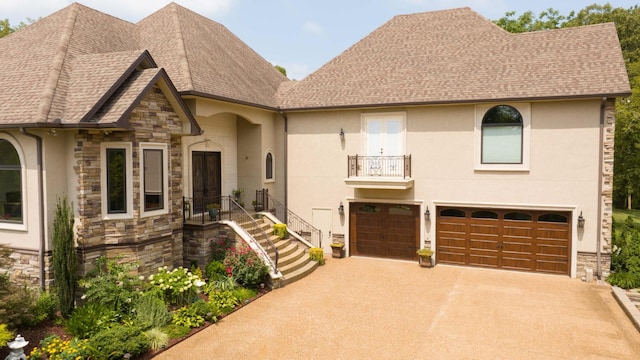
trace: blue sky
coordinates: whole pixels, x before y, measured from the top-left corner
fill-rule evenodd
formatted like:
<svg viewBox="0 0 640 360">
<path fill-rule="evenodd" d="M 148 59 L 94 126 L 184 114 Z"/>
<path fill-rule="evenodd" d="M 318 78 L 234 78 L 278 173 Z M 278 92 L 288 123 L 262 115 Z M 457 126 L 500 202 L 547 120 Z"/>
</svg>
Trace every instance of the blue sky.
<svg viewBox="0 0 640 360">
<path fill-rule="evenodd" d="M 514 11 L 518 14 L 530 10 L 537 14 L 551 7 L 566 15 L 573 10 L 578 11 L 593 3 L 603 4 L 607 1 L 553 0 L 524 1 L 520 0 L 174 0 L 179 4 L 224 25 L 268 61 L 286 68 L 290 78 L 300 80 L 339 54 L 396 15 L 463 7 L 469 7 L 491 20 L 499 19 L 508 11 Z M 169 0 L 85 0 L 80 3 L 111 15 L 134 23 L 169 3 Z M 29 18 L 35 19 L 46 16 L 73 3 L 68 0 L 0 0 L 0 19 L 8 18 L 13 26 Z M 640 0 L 610 0 L 612 7 L 628 8 L 637 5 Z"/>
</svg>

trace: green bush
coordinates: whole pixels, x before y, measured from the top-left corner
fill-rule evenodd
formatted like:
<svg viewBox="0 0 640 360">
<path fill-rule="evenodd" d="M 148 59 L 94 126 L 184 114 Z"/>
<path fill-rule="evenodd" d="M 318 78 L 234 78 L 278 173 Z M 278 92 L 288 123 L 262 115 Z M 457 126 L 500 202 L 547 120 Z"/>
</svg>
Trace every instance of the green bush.
<svg viewBox="0 0 640 360">
<path fill-rule="evenodd" d="M 0 324 L 0 349 L 4 347 L 8 342 L 13 340 L 14 336 L 13 332 L 12 332 L 7 328 L 7 324 Z"/>
<path fill-rule="evenodd" d="M 58 301 L 54 293 L 47 292 L 43 292 L 39 294 L 35 303 L 30 310 L 33 315 L 34 322 L 32 325 L 34 326 L 44 321 L 49 319 L 53 319 L 58 308 Z"/>
<path fill-rule="evenodd" d="M 611 284 L 626 289 L 640 287 L 640 232 L 634 226 L 633 219 L 630 215 L 623 224 L 621 229 L 618 231 L 616 222 L 613 223 L 612 240 L 611 267 L 612 273 L 606 280 Z"/>
<path fill-rule="evenodd" d="M 119 258 L 111 259 L 101 256 L 96 260 L 95 267 L 88 272 L 87 276 L 79 281 L 80 286 L 84 288 L 84 294 L 82 297 L 86 303 L 100 303 L 126 317 L 130 314 L 131 306 L 143 284 L 141 278 L 132 274 L 136 267 L 135 263 L 122 264 L 118 263 Z"/>
<path fill-rule="evenodd" d="M 41 341 L 38 347 L 34 348 L 28 358 L 32 360 L 58 359 L 62 360 L 81 359 L 86 359 L 93 358 L 92 355 L 94 352 L 88 344 L 88 340 L 75 338 L 68 340 L 63 340 L 55 335 L 50 335 Z"/>
<path fill-rule="evenodd" d="M 227 291 L 215 291 L 209 294 L 209 303 L 216 308 L 220 310 L 220 312 L 225 314 L 231 312 L 240 303 L 233 291 L 225 290 Z"/>
<path fill-rule="evenodd" d="M 213 281 L 205 285 L 204 290 L 205 294 L 209 295 L 217 291 L 230 291 L 236 288 L 238 285 L 234 278 L 229 276 L 225 276 L 225 277 L 219 280 Z"/>
<path fill-rule="evenodd" d="M 218 237 L 218 239 L 211 239 L 210 241 L 212 252 L 212 261 L 222 261 L 225 257 L 227 252 L 232 246 L 233 242 L 231 238 L 223 235 Z"/>
<path fill-rule="evenodd" d="M 171 315 L 168 310 L 167 304 L 161 299 L 150 294 L 146 294 L 139 297 L 134 305 L 134 309 L 135 315 L 134 319 L 135 323 L 143 329 L 155 328 L 156 327 L 161 327 L 167 324 L 171 321 Z"/>
<path fill-rule="evenodd" d="M 315 247 L 308 250 L 309 257 L 312 261 L 316 261 L 319 265 L 323 265 L 325 264 L 324 253 L 323 249 Z"/>
<path fill-rule="evenodd" d="M 158 273 L 149 276 L 149 283 L 152 287 L 160 290 L 163 295 L 165 301 L 171 304 L 182 305 L 186 305 L 195 301 L 200 287 L 206 283 L 200 277 L 193 274 L 187 269 L 183 267 L 179 267 L 169 271 L 167 266 L 158 268 Z"/>
<path fill-rule="evenodd" d="M 77 282 L 77 262 L 75 249 L 74 232 L 74 220 L 73 203 L 68 203 L 66 195 L 61 198 L 57 198 L 56 207 L 53 222 L 53 241 L 52 264 L 54 279 L 53 285 L 57 292 L 58 306 L 63 317 L 70 315 L 74 308 Z"/>
<path fill-rule="evenodd" d="M 149 347 L 149 340 L 139 327 L 118 324 L 106 329 L 105 329 L 92 336 L 89 340 L 90 347 L 96 350 L 94 355 L 96 359 L 122 359 L 126 354 L 130 354 L 130 358 L 134 358 L 145 352 Z"/>
<path fill-rule="evenodd" d="M 155 351 L 166 347 L 169 341 L 169 337 L 167 333 L 163 332 L 160 328 L 153 328 L 144 332 L 144 333 L 148 340 L 150 349 Z"/>
<path fill-rule="evenodd" d="M 70 317 L 65 321 L 64 325 L 67 332 L 72 335 L 82 339 L 86 339 L 99 332 L 117 323 L 118 314 L 104 305 L 96 303 L 91 303 L 77 308 L 73 311 Z"/>
<path fill-rule="evenodd" d="M 31 311 L 31 307 L 35 302 L 35 298 L 32 291 L 25 285 L 18 285 L 10 280 L 9 272 L 1 269 L 11 269 L 14 261 L 10 256 L 11 251 L 6 244 L 0 244 L 0 323 L 7 324 L 9 328 L 16 328 L 20 326 L 28 326 L 34 322 L 34 317 Z"/>
<path fill-rule="evenodd" d="M 214 260 L 208 263 L 205 268 L 205 275 L 209 282 L 216 281 L 221 279 L 227 277 L 226 268 L 223 262 L 224 257 L 222 260 Z"/>
<path fill-rule="evenodd" d="M 170 339 L 174 339 L 181 338 L 189 334 L 191 330 L 191 328 L 190 327 L 174 324 L 173 323 L 165 326 L 161 328 L 162 331 L 166 333 L 169 337 Z"/>
<path fill-rule="evenodd" d="M 240 248 L 235 248 L 228 251 L 224 261 L 225 266 L 228 268 L 227 272 L 229 276 L 233 276 L 239 285 L 244 287 L 257 288 L 258 285 L 263 282 L 268 274 L 268 268 L 264 263 L 260 257 L 247 246 L 244 246 Z"/>
<path fill-rule="evenodd" d="M 257 296 L 257 290 L 242 287 L 238 287 L 232 291 L 233 295 L 237 298 L 240 303 L 245 303 L 249 300 L 252 299 Z"/>
<path fill-rule="evenodd" d="M 285 224 L 274 224 L 273 226 L 274 234 L 278 236 L 281 239 L 283 239 L 287 237 L 288 235 L 287 225 Z"/>
<path fill-rule="evenodd" d="M 204 317 L 199 314 L 199 308 L 192 306 L 184 306 L 174 311 L 173 316 L 172 323 L 174 324 L 192 328 L 198 327 L 204 324 L 205 320 Z"/>
</svg>

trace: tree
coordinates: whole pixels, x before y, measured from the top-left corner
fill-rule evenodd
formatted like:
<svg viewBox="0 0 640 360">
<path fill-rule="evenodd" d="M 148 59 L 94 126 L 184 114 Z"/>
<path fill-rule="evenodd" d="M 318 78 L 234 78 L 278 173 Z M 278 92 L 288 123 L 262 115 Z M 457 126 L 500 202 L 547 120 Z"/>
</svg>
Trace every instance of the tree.
<svg viewBox="0 0 640 360">
<path fill-rule="evenodd" d="M 23 22 L 20 22 L 20 24 L 14 27 L 11 26 L 8 19 L 0 20 L 0 38 L 1 38 L 10 34 L 25 27 L 30 24 L 31 24 L 38 20 L 36 20 L 29 18 L 27 18 L 27 23 Z"/>
<path fill-rule="evenodd" d="M 524 13 L 517 18 L 515 12 L 507 12 L 503 18 L 494 21 L 494 23 L 508 31 L 514 33 L 590 25 L 611 22 L 615 23 L 628 73 L 632 91 L 632 95 L 627 98 L 619 100 L 616 105 L 616 120 L 614 172 L 614 191 L 613 198 L 615 206 L 631 208 L 633 204 L 632 200 L 633 196 L 640 195 L 640 27 L 636 24 L 640 23 L 640 9 L 637 5 L 628 9 L 614 8 L 610 4 L 602 5 L 593 4 L 586 7 L 576 13 L 572 11 L 568 16 L 560 15 L 558 11 L 551 8 L 543 12 L 537 17 L 530 11 Z"/>
<path fill-rule="evenodd" d="M 74 226 L 73 206 L 67 202 L 66 196 L 57 199 L 56 207 L 53 226 L 53 252 L 52 257 L 54 281 L 54 285 L 58 296 L 59 308 L 63 317 L 67 317 L 72 311 L 74 307 L 76 285 L 77 281 L 77 262 L 74 244 Z"/>
<path fill-rule="evenodd" d="M 275 65 L 275 68 L 279 71 L 285 76 L 287 76 L 287 72 L 285 68 L 281 66 L 277 65 Z"/>
</svg>

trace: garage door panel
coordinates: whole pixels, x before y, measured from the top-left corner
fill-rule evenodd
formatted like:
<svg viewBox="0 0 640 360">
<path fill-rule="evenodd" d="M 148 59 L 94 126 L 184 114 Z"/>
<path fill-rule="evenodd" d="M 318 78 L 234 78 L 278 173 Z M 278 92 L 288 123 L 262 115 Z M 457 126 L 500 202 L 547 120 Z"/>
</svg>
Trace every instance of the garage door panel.
<svg viewBox="0 0 640 360">
<path fill-rule="evenodd" d="M 571 239 L 570 212 L 552 212 L 532 210 L 483 209 L 462 207 L 460 208 L 444 208 L 449 214 L 458 211 L 460 217 L 442 217 L 440 208 L 436 209 L 437 213 L 436 224 L 436 240 L 438 245 L 437 262 L 442 263 L 453 263 L 467 265 L 539 272 L 569 274 L 570 267 Z"/>
</svg>

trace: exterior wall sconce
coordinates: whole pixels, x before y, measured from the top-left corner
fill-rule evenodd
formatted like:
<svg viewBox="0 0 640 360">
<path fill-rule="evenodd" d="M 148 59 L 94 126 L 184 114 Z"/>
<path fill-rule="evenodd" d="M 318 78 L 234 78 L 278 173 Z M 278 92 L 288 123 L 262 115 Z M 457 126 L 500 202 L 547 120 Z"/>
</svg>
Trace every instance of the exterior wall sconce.
<svg viewBox="0 0 640 360">
<path fill-rule="evenodd" d="M 343 141 L 345 140 L 345 134 L 342 128 L 341 127 L 339 135 L 342 142 Z"/>
<path fill-rule="evenodd" d="M 430 221 L 430 213 L 429 208 L 427 208 L 424 214 L 425 221 Z"/>
<path fill-rule="evenodd" d="M 580 214 L 578 217 L 578 228 L 584 228 L 585 218 L 583 217 L 582 210 Z"/>
<path fill-rule="evenodd" d="M 340 204 L 338 208 L 338 211 L 339 215 L 343 215 L 344 213 L 344 206 L 342 202 L 340 202 Z"/>
</svg>

